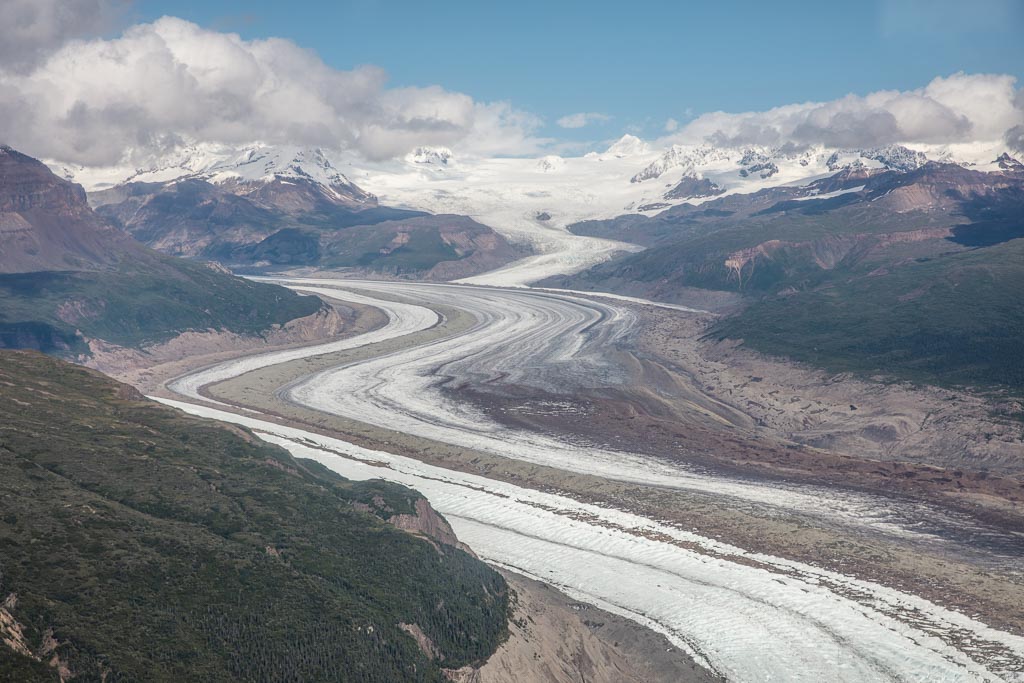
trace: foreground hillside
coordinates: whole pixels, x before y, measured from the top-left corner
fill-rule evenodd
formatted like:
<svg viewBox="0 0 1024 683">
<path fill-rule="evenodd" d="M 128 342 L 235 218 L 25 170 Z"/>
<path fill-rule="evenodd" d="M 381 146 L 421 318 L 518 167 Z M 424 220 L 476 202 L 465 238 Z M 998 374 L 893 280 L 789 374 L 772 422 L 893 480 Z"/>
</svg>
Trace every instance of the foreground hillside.
<svg viewBox="0 0 1024 683">
<path fill-rule="evenodd" d="M 701 305 L 725 301 L 735 305 L 712 333 L 721 338 L 741 339 L 754 349 L 811 362 L 830 370 L 889 376 L 930 383 L 1022 388 L 1024 368 L 1018 350 L 1024 317 L 1017 293 L 1024 285 L 1024 167 L 1005 156 L 998 171 L 980 172 L 952 164 L 929 163 L 907 172 L 849 169 L 804 188 L 783 187 L 672 208 L 653 218 L 631 216 L 574 226 L 581 233 L 614 237 L 647 245 L 650 249 L 614 260 L 573 277 L 547 283 L 580 289 L 609 290 Z"/>
<path fill-rule="evenodd" d="M 54 176 L 42 163 L 6 147 L 0 149 L 0 348 L 24 347 L 65 354 L 88 354 L 90 341 L 99 340 L 115 345 L 133 347 L 166 341 L 187 330 L 221 329 L 241 334 L 253 334 L 320 311 L 320 302 L 279 287 L 251 282 L 203 264 L 176 259 L 154 252 L 105 222 L 89 208 L 83 188 Z"/>
<path fill-rule="evenodd" d="M 415 529 L 417 517 L 430 516 L 420 527 L 448 529 L 417 493 L 401 487 L 372 482 L 350 483 L 310 461 L 300 461 L 238 429 L 190 417 L 143 399 L 132 389 L 92 372 L 33 352 L 0 352 L 0 530 L 0 679 L 24 681 L 77 680 L 444 681 L 442 670 L 485 660 L 505 637 L 509 594 L 501 576 L 452 544 L 447 533 L 427 539 L 396 529 L 387 520 Z"/>
</svg>

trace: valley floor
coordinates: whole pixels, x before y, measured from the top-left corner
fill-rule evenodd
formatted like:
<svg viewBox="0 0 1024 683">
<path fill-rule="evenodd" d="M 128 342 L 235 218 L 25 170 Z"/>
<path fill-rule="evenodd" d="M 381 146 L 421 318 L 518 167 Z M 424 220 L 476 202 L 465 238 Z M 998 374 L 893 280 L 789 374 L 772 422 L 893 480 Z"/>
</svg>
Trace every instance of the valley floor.
<svg viewBox="0 0 1024 683">
<path fill-rule="evenodd" d="M 1005 526 L 906 492 L 833 477 L 808 477 L 808 453 L 833 463 L 841 457 L 767 435 L 744 405 L 699 388 L 678 356 L 653 352 L 660 334 L 643 307 L 589 302 L 572 296 L 442 285 L 308 280 L 289 284 L 361 306 L 373 299 L 389 320 L 361 343 L 359 336 L 327 353 L 313 347 L 297 357 L 254 356 L 233 368 L 225 364 L 176 387 L 194 402 L 207 397 L 223 403 L 216 410 L 179 403 L 187 410 L 247 424 L 299 456 L 316 458 L 349 478 L 384 477 L 420 489 L 482 558 L 550 582 L 573 596 L 650 625 L 718 674 L 743 681 L 772 670 L 787 680 L 1000 680 L 1024 669 L 1024 590 L 1019 572 L 1022 544 Z M 803 463 L 765 460 L 799 451 Z M 246 407 L 247 412 L 221 412 L 228 404 Z M 1020 514 L 1008 499 L 1006 514 Z"/>
</svg>

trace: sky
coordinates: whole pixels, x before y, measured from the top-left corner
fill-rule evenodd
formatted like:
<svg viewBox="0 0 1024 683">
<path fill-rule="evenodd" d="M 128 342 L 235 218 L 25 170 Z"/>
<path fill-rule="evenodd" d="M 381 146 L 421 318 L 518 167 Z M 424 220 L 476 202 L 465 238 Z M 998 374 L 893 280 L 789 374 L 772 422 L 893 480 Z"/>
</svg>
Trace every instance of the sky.
<svg viewBox="0 0 1024 683">
<path fill-rule="evenodd" d="M 628 132 L 661 147 L 676 143 L 807 148 L 813 145 L 859 148 L 896 144 L 946 145 L 1004 141 L 1007 148 L 1024 152 L 1024 2 L 1017 0 L 870 0 L 855 2 L 586 2 L 522 0 L 513 3 L 391 0 L 312 2 L 245 0 L 0 0 L 0 141 L 45 159 L 87 166 L 139 166 L 156 163 L 199 143 L 235 148 L 254 143 L 317 146 L 381 162 L 401 156 L 420 146 L 445 146 L 464 156 L 533 156 L 598 151 Z"/>
<path fill-rule="evenodd" d="M 1013 0 L 884 0 L 848 2 L 695 2 L 518 0 L 514 2 L 378 0 L 288 3 L 277 0 L 140 0 L 135 8 L 140 19 L 153 20 L 166 13 L 250 38 L 281 36 L 316 51 L 327 64 L 343 70 L 367 63 L 384 67 L 393 86 L 439 85 L 484 101 L 506 100 L 545 119 L 545 134 L 582 139 L 630 130 L 650 136 L 670 118 L 682 123 L 704 112 L 762 110 L 795 102 L 832 100 L 848 94 L 921 87 L 934 78 L 959 72 L 1024 75 L 1024 3 Z M 585 126 L 556 130 L 560 118 L 592 112 Z"/>
</svg>

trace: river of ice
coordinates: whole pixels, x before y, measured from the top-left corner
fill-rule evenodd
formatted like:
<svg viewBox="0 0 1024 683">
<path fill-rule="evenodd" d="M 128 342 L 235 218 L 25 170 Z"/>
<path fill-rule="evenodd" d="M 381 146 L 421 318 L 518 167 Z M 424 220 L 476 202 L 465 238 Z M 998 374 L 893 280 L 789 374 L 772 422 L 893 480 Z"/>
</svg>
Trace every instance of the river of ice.
<svg viewBox="0 0 1024 683">
<path fill-rule="evenodd" d="M 480 477 L 437 468 L 397 455 L 364 449 L 338 440 L 193 403 L 167 402 L 193 413 L 245 425 L 300 457 L 314 458 L 350 479 L 383 478 L 420 490 L 482 558 L 550 582 L 572 595 L 650 625 L 733 681 L 969 681 L 1024 680 L 1012 670 L 1024 667 L 1024 641 L 911 595 L 785 559 L 752 554 L 650 519 Z M 344 300 L 375 305 L 387 313 L 389 323 L 374 332 L 314 347 L 266 353 L 217 365 L 176 381 L 171 387 L 189 399 L 200 399 L 200 387 L 261 367 L 387 340 L 433 327 L 440 319 L 431 307 L 451 306 L 470 314 L 475 322 L 463 331 L 409 348 L 315 373 L 282 390 L 288 400 L 384 428 L 530 462 L 612 479 L 679 488 L 783 515 L 806 515 L 850 529 L 914 539 L 930 537 L 925 510 L 864 496 L 727 479 L 682 469 L 678 464 L 505 428 L 459 399 L 450 386 L 457 382 L 520 382 L 540 387 L 580 376 L 602 384 L 620 380 L 601 352 L 621 341 L 635 321 L 627 306 L 558 293 L 439 284 L 291 279 L 288 286 Z"/>
<path fill-rule="evenodd" d="M 806 514 L 826 523 L 865 532 L 938 543 L 940 536 L 961 536 L 975 531 L 962 520 L 930 507 L 805 486 L 768 485 L 687 470 L 676 461 L 660 460 L 622 450 L 611 450 L 531 431 L 508 429 L 460 398 L 455 385 L 523 384 L 558 393 L 577 381 L 599 387 L 627 381 L 607 360 L 608 350 L 625 339 L 636 320 L 628 307 L 564 295 L 526 290 L 459 286 L 448 284 L 315 279 L 280 279 L 279 283 L 304 289 L 316 285 L 319 294 L 365 303 L 370 292 L 407 300 L 373 300 L 394 321 L 419 321 L 420 330 L 432 323 L 430 306 L 451 305 L 472 315 L 476 323 L 461 333 L 356 363 L 332 367 L 290 384 L 280 392 L 287 401 L 382 428 L 535 464 L 621 481 L 689 490 L 700 494 L 732 498 L 734 508 L 768 507 L 782 514 Z M 395 325 L 390 335 L 407 334 L 411 326 Z M 207 375 L 217 377 L 226 374 L 214 368 Z M 255 359 L 269 365 L 273 355 Z M 388 335 L 387 327 L 377 332 L 376 338 Z M 362 295 L 346 291 L 358 287 Z"/>
<path fill-rule="evenodd" d="M 345 477 L 357 480 L 381 478 L 418 489 L 450 521 L 458 536 L 482 558 L 544 580 L 579 598 L 649 625 L 732 681 L 806 681 L 810 682 L 931 681 L 938 682 L 1019 680 L 1009 670 L 1021 663 L 1013 654 L 1024 652 L 1024 639 L 988 628 L 966 616 L 903 593 L 807 565 L 751 553 L 646 518 L 484 478 L 434 467 L 405 457 L 359 447 L 343 441 L 204 406 L 164 400 L 186 412 L 247 426 L 266 440 L 285 447 L 297 457 L 315 459 Z M 760 562 L 756 568 L 727 557 Z"/>
</svg>

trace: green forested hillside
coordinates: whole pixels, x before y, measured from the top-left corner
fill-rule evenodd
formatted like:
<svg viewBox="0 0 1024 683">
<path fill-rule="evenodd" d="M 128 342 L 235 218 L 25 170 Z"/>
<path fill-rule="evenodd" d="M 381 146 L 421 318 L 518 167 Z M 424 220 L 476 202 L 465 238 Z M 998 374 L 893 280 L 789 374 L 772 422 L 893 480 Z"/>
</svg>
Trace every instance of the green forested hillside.
<svg viewBox="0 0 1024 683">
<path fill-rule="evenodd" d="M 933 384 L 1005 387 L 1018 396 L 1024 389 L 1024 306 L 1020 298 L 1024 288 L 1024 238 L 1002 244 L 910 262 L 869 276 L 838 278 L 797 294 L 760 298 L 740 315 L 725 319 L 713 330 L 714 335 L 741 339 L 760 351 L 810 362 L 833 371 L 850 371 L 865 375 L 879 375 Z"/>
<path fill-rule="evenodd" d="M 0 225 L 9 226 L 0 232 L 0 348 L 32 348 L 51 353 L 78 354 L 85 352 L 90 338 L 129 348 L 167 340 L 187 330 L 219 329 L 244 334 L 260 333 L 275 325 L 317 312 L 322 302 L 273 285 L 249 282 L 216 268 L 163 255 L 148 249 L 104 221 L 88 206 L 83 188 L 54 175 L 43 163 L 7 147 L 0 146 Z"/>
<path fill-rule="evenodd" d="M 930 163 L 910 173 L 880 172 L 853 181 L 840 174 L 820 182 L 824 191 L 840 182 L 859 184 L 848 193 L 826 199 L 792 198 L 798 190 L 786 187 L 724 197 L 697 206 L 681 205 L 652 218 L 632 216 L 580 225 L 582 232 L 627 239 L 634 235 L 651 248 L 600 264 L 583 273 L 542 284 L 578 289 L 618 291 L 672 301 L 699 296 L 700 291 L 727 293 L 734 304 L 711 332 L 713 337 L 739 339 L 755 350 L 808 362 L 829 370 L 943 385 L 962 385 L 1021 393 L 1024 389 L 1024 361 L 1021 354 L 1024 312 L 1024 174 L 1019 170 L 987 173 L 949 164 Z"/>
<path fill-rule="evenodd" d="M 0 348 L 34 348 L 48 353 L 85 352 L 84 337 L 95 338 L 117 345 L 131 347 L 166 341 L 187 330 L 222 329 L 241 334 L 259 334 L 272 326 L 315 313 L 323 305 L 317 297 L 301 296 L 285 288 L 231 276 L 200 263 L 152 254 L 152 258 L 141 263 L 123 262 L 116 270 L 71 272 L 67 271 L 0 274 Z"/>
<path fill-rule="evenodd" d="M 93 372 L 32 352 L 0 352 L 0 618 L 0 633 L 7 641 L 20 628 L 25 655 L 0 642 L 0 680 L 57 681 L 56 665 L 65 666 L 81 681 L 442 681 L 441 667 L 456 667 L 487 658 L 506 634 L 508 590 L 500 575 L 458 548 L 423 540 L 391 526 L 382 517 L 413 512 L 418 493 L 391 484 L 348 482 L 310 461 L 301 461 L 239 429 L 190 417 L 143 399 L 131 389 Z M 399 624 L 417 624 L 441 655 L 435 661 L 427 657 Z"/>
</svg>

